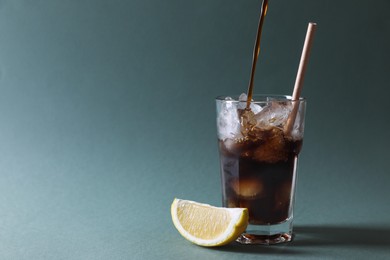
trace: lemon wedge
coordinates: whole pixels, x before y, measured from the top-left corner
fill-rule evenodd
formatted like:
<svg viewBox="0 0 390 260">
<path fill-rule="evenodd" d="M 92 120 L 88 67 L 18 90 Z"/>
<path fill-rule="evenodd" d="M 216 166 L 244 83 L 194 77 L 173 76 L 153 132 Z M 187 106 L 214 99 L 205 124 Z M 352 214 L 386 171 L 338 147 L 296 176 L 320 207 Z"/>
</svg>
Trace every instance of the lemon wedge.
<svg viewBox="0 0 390 260">
<path fill-rule="evenodd" d="M 171 212 L 172 220 L 176 228 L 182 236 L 191 242 L 198 245 L 208 247 L 225 245 L 235 240 L 238 236 L 244 232 L 248 224 L 248 210 L 245 208 L 226 208 L 216 207 L 206 204 L 200 203 L 193 201 L 177 199 L 175 198 L 171 206 Z"/>
</svg>

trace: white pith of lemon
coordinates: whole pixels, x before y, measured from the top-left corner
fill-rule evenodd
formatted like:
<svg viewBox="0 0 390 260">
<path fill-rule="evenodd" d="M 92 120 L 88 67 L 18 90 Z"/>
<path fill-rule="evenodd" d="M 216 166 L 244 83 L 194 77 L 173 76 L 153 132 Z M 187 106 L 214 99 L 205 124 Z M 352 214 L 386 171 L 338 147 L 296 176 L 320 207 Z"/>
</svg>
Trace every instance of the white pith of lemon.
<svg viewBox="0 0 390 260">
<path fill-rule="evenodd" d="M 215 207 L 210 205 L 187 200 L 183 200 L 175 198 L 171 206 L 171 212 L 172 220 L 176 228 L 183 237 L 195 244 L 208 247 L 225 245 L 235 240 L 238 236 L 244 232 L 248 224 L 248 210 L 245 208 L 227 208 Z"/>
</svg>

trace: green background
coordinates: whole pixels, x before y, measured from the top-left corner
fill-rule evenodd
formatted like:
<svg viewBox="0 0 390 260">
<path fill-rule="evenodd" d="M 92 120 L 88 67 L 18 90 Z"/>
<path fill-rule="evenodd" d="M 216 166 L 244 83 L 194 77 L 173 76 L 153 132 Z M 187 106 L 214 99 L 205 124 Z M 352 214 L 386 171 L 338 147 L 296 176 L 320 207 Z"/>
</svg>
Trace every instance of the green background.
<svg viewBox="0 0 390 260">
<path fill-rule="evenodd" d="M 255 93 L 291 94 L 308 22 L 317 22 L 318 26 L 303 92 L 308 101 L 304 147 L 300 160 L 295 214 L 296 240 L 288 245 L 268 247 L 231 245 L 215 249 L 202 248 L 191 244 L 182 238 L 172 225 L 169 208 L 174 197 L 221 205 L 220 183 L 215 121 L 215 95 L 241 94 L 247 89 L 253 48 L 261 1 L 206 0 L 131 0 L 127 1 L 89 0 L 0 0 L 0 259 L 185 259 L 326 258 L 384 259 L 390 257 L 390 214 L 389 135 L 390 1 L 271 0 L 263 31 L 262 48 L 255 81 Z"/>
</svg>

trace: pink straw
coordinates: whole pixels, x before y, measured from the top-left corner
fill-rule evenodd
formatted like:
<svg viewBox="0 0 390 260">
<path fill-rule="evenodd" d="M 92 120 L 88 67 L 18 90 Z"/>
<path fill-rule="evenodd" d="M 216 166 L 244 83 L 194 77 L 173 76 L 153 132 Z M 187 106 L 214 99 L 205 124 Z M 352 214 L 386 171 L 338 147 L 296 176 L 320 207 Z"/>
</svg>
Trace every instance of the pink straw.
<svg viewBox="0 0 390 260">
<path fill-rule="evenodd" d="M 303 85 L 304 77 L 306 70 L 310 53 L 311 47 L 312 45 L 317 24 L 310 22 L 308 26 L 307 32 L 301 57 L 295 83 L 292 98 L 292 100 L 295 101 L 299 100 Z M 299 104 L 298 102 L 293 102 L 294 106 L 292 111 L 289 117 L 285 127 L 285 132 L 290 133 L 294 124 L 297 113 L 298 112 Z"/>
</svg>

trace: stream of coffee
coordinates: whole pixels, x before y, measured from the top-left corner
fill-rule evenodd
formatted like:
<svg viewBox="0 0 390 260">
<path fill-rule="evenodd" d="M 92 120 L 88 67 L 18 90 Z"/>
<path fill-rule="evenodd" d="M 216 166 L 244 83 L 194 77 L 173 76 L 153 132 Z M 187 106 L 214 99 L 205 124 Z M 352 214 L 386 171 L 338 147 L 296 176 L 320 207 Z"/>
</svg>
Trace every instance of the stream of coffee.
<svg viewBox="0 0 390 260">
<path fill-rule="evenodd" d="M 247 93 L 246 110 L 250 110 L 250 105 L 252 98 L 253 93 L 254 77 L 257 62 L 260 51 L 260 44 L 262 29 L 264 21 L 265 16 L 267 12 L 268 6 L 268 0 L 263 0 L 261 8 L 261 12 L 259 21 L 257 34 L 254 48 L 253 52 L 253 56 L 252 63 L 250 79 Z"/>
</svg>

